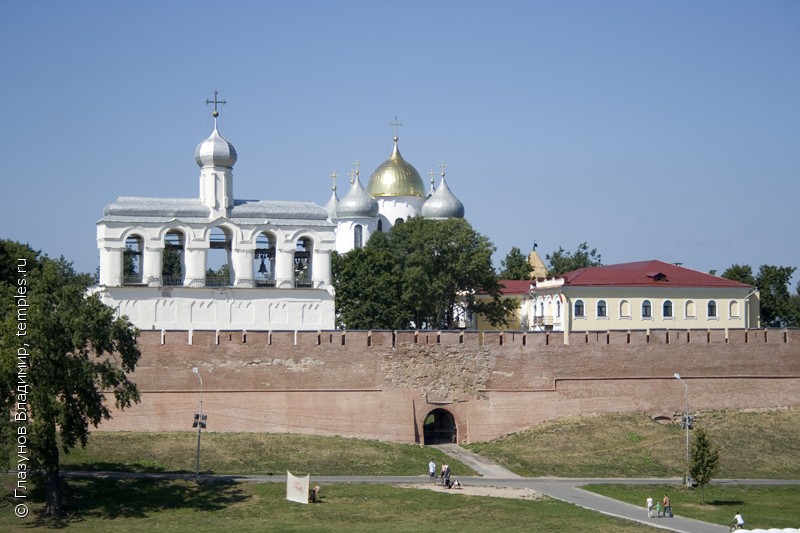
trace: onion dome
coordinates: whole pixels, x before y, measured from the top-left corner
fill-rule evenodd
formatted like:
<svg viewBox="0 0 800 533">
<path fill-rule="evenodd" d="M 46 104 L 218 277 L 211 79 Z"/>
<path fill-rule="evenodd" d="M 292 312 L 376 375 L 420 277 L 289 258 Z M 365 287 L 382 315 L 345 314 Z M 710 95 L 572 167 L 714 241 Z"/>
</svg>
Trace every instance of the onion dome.
<svg viewBox="0 0 800 533">
<path fill-rule="evenodd" d="M 398 137 L 394 136 L 394 148 L 390 158 L 380 165 L 371 176 L 366 191 L 373 197 L 412 196 L 425 197 L 426 193 L 419 173 L 412 165 L 403 159 L 398 148 Z"/>
<path fill-rule="evenodd" d="M 378 214 L 379 206 L 376 200 L 368 194 L 361 184 L 357 173 L 352 183 L 350 191 L 340 200 L 336 208 L 336 218 L 370 218 L 374 217 Z"/>
<path fill-rule="evenodd" d="M 338 177 L 335 171 L 331 175 L 332 181 L 333 179 L 333 184 L 331 188 L 332 192 L 331 197 L 327 203 L 325 207 L 328 214 L 328 219 L 333 221 L 336 217 L 337 213 L 337 208 L 339 201 L 337 193 L 336 178 Z"/>
<path fill-rule="evenodd" d="M 237 153 L 233 145 L 219 134 L 215 120 L 214 130 L 208 138 L 199 143 L 195 151 L 195 160 L 200 167 L 217 167 L 232 168 L 237 160 Z"/>
<path fill-rule="evenodd" d="M 424 203 L 421 210 L 421 216 L 425 218 L 437 219 L 458 218 L 464 218 L 465 209 L 462 202 L 455 197 L 447 185 L 444 176 L 442 172 L 442 178 L 439 187 L 431 193 L 430 197 Z"/>
</svg>

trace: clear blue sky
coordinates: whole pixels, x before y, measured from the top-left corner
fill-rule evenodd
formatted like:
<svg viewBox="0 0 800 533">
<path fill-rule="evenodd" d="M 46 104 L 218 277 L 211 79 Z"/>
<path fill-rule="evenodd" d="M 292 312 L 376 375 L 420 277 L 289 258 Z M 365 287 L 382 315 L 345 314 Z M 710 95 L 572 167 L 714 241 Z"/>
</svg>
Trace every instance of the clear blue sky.
<svg viewBox="0 0 800 533">
<path fill-rule="evenodd" d="M 584 241 L 597 248 L 606 264 L 655 258 L 706 271 L 737 264 L 800 266 L 800 2 L 792 1 L 435 1 L 283 1 L 4 2 L 0 5 L 2 194 L 0 237 L 24 241 L 52 256 L 66 255 L 82 271 L 94 272 L 97 262 L 95 223 L 116 196 L 197 197 L 199 170 L 193 159 L 194 146 L 210 133 L 213 122 L 205 101 L 217 89 L 228 104 L 221 109 L 220 132 L 236 146 L 240 158 L 233 171 L 236 198 L 307 200 L 324 205 L 330 195 L 330 171 L 345 177 L 356 158 L 362 162 L 362 181 L 391 154 L 392 117 L 400 117 L 400 151 L 424 176 L 444 160 L 451 189 L 465 204 L 467 219 L 497 246 L 496 263 L 515 245 L 527 253 L 536 239 L 542 256 L 561 247 L 571 251 Z"/>
</svg>

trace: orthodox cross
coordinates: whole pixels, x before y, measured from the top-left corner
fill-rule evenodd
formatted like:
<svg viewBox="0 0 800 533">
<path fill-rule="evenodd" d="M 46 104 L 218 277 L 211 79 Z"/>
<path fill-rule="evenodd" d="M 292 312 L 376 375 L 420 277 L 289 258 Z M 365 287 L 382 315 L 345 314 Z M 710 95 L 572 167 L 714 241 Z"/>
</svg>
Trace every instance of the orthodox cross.
<svg viewBox="0 0 800 533">
<path fill-rule="evenodd" d="M 434 177 L 435 173 L 433 169 L 430 169 L 427 174 L 428 174 L 431 188 L 431 192 L 433 192 L 435 188 L 434 185 Z"/>
<path fill-rule="evenodd" d="M 356 179 L 360 174 L 360 166 L 362 165 L 359 160 L 356 160 L 354 164 L 355 173 Z"/>
<path fill-rule="evenodd" d="M 355 182 L 355 178 L 356 172 L 351 168 L 348 172 L 349 180 L 351 185 Z"/>
<path fill-rule="evenodd" d="M 397 137 L 398 135 L 398 130 L 402 125 L 403 124 L 398 121 L 398 116 L 395 116 L 393 121 L 389 124 L 393 127 L 394 132 L 394 136 Z"/>
<path fill-rule="evenodd" d="M 333 184 L 332 187 L 332 191 L 337 191 L 336 180 L 338 176 L 338 175 L 334 169 L 331 174 L 330 176 L 332 180 Z"/>
<path fill-rule="evenodd" d="M 443 162 L 441 162 L 439 166 L 441 169 L 441 176 L 444 177 L 445 175 L 445 168 L 448 166 Z"/>
<path fill-rule="evenodd" d="M 219 104 L 223 104 L 224 106 L 227 102 L 224 100 L 219 100 L 217 99 L 218 95 L 218 91 L 216 89 L 214 92 L 214 100 L 210 100 L 206 99 L 205 102 L 207 105 L 213 103 L 214 105 L 214 110 L 212 114 L 215 118 L 219 115 L 217 108 L 218 103 Z"/>
</svg>

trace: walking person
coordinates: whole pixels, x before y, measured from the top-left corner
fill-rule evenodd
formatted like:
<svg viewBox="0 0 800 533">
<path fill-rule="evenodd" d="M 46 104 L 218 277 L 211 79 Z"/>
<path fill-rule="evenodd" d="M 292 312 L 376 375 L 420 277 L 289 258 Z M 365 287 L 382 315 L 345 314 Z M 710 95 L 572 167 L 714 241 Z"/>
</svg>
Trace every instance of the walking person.
<svg viewBox="0 0 800 533">
<path fill-rule="evenodd" d="M 431 480 L 431 481 L 435 481 L 437 476 L 436 473 L 436 464 L 434 460 L 435 459 L 431 459 L 428 465 L 429 471 L 429 476 Z"/>
<path fill-rule="evenodd" d="M 653 498 L 649 496 L 648 496 L 646 500 L 646 508 L 648 513 L 648 517 L 651 518 L 653 517 Z"/>
<path fill-rule="evenodd" d="M 672 512 L 669 495 L 665 494 L 663 500 L 664 516 L 667 516 L 672 517 Z"/>
</svg>

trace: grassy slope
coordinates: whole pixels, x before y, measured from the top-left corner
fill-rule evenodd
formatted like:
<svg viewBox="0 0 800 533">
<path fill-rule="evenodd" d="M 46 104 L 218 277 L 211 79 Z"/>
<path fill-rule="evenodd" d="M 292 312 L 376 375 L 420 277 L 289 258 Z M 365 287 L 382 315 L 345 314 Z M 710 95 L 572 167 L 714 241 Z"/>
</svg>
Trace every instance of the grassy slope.
<svg viewBox="0 0 800 533">
<path fill-rule="evenodd" d="M 682 477 L 686 469 L 685 432 L 676 424 L 663 425 L 652 421 L 644 414 L 621 413 L 605 415 L 564 419 L 541 424 L 531 429 L 491 442 L 468 445 L 469 449 L 494 460 L 521 475 L 528 476 L 593 477 Z M 770 410 L 701 412 L 696 415 L 696 425 L 704 428 L 715 446 L 720 449 L 721 457 L 717 478 L 800 478 L 800 408 Z"/>
<path fill-rule="evenodd" d="M 288 470 L 297 475 L 426 475 L 431 457 L 439 464 L 446 458 L 439 450 L 412 445 L 331 437 L 279 434 L 203 433 L 201 440 L 201 472 L 220 474 L 284 474 Z M 197 433 L 110 433 L 96 432 L 91 435 L 87 448 L 74 450 L 62 458 L 62 468 L 80 470 L 105 470 L 143 472 L 194 472 L 196 467 Z M 476 475 L 472 469 L 450 459 L 451 469 L 460 476 Z"/>
</svg>

